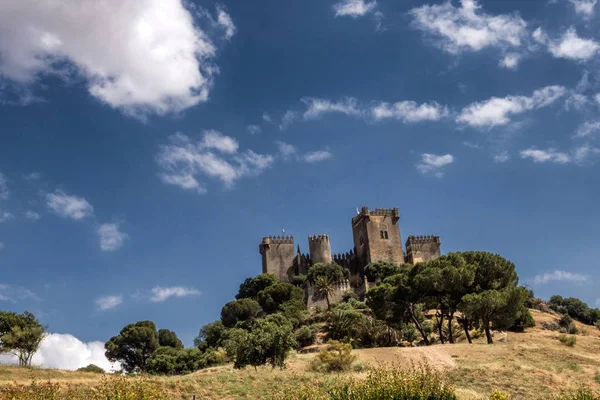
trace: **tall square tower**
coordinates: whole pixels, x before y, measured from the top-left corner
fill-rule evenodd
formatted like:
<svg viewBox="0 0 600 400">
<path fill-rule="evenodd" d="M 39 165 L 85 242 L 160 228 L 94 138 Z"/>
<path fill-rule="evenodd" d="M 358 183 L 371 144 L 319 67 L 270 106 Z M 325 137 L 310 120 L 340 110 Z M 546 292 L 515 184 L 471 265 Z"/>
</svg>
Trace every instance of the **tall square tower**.
<svg viewBox="0 0 600 400">
<path fill-rule="evenodd" d="M 363 207 L 359 213 L 352 220 L 352 224 L 354 244 L 356 251 L 356 256 L 363 267 L 370 263 L 378 261 L 386 261 L 398 265 L 405 263 L 405 255 L 403 250 L 401 236 L 398 222 L 400 217 L 398 208 L 377 208 L 371 212 L 368 207 Z"/>
</svg>

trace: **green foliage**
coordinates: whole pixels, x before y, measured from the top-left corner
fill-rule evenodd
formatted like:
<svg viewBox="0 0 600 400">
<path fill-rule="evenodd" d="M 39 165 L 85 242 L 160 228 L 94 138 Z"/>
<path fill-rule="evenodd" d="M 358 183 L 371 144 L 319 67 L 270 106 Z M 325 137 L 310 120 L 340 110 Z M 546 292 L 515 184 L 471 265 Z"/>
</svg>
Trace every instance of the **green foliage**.
<svg viewBox="0 0 600 400">
<path fill-rule="evenodd" d="M 126 326 L 120 331 L 119 335 L 112 337 L 105 345 L 107 359 L 113 362 L 120 361 L 126 372 L 146 371 L 148 360 L 152 354 L 159 346 L 157 333 L 155 324 L 151 321 L 141 321 Z"/>
<path fill-rule="evenodd" d="M 311 283 L 316 284 L 316 278 L 324 276 L 328 278 L 333 284 L 338 283 L 349 277 L 349 271 L 345 268 L 342 267 L 337 264 L 333 263 L 327 264 L 318 263 L 310 267 L 307 276 L 307 280 Z"/>
<path fill-rule="evenodd" d="M 510 395 L 508 394 L 506 394 L 498 390 L 494 390 L 490 396 L 489 400 L 510 400 Z"/>
<path fill-rule="evenodd" d="M 341 372 L 350 370 L 352 364 L 356 359 L 356 355 L 352 353 L 352 345 L 334 340 L 328 343 L 312 360 L 310 366 L 311 370 L 319 372 Z"/>
<path fill-rule="evenodd" d="M 594 325 L 595 323 L 600 321 L 600 309 L 595 309 L 591 308 L 584 302 L 579 299 L 571 297 L 565 298 L 555 295 L 550 298 L 549 305 L 552 310 L 565 314 L 569 314 L 573 318 L 585 324 Z"/>
<path fill-rule="evenodd" d="M 570 314 L 564 314 L 559 320 L 559 325 L 564 328 L 567 328 L 573 323 L 573 319 L 568 315 Z"/>
<path fill-rule="evenodd" d="M 475 251 L 461 252 L 461 254 L 467 264 L 475 265 L 477 267 L 474 282 L 474 292 L 482 292 L 488 290 L 500 290 L 509 286 L 516 286 L 518 283 L 518 276 L 515 269 L 515 265 L 511 262 L 499 255 L 486 252 Z"/>
<path fill-rule="evenodd" d="M 297 342 L 299 347 L 305 347 L 313 344 L 315 340 L 317 333 L 319 329 L 318 325 L 314 325 L 307 326 L 306 324 L 295 331 L 295 338 Z"/>
<path fill-rule="evenodd" d="M 183 344 L 179 338 L 177 337 L 176 333 L 167 329 L 160 329 L 158 332 L 158 340 L 159 346 L 167 346 L 179 349 L 183 349 Z"/>
<path fill-rule="evenodd" d="M 41 341 L 45 335 L 45 327 L 41 325 L 35 316 L 26 310 L 23 314 L 12 312 L 0 311 L 0 353 L 12 353 L 17 356 L 19 361 L 19 366 L 30 366 L 32 357 L 39 347 Z"/>
<path fill-rule="evenodd" d="M 221 320 L 224 326 L 228 328 L 234 327 L 238 322 L 251 321 L 261 316 L 262 310 L 257 301 L 249 298 L 243 298 L 228 303 L 221 309 Z"/>
<path fill-rule="evenodd" d="M 278 311 L 283 304 L 291 301 L 296 303 L 303 302 L 304 298 L 304 290 L 286 282 L 278 282 L 259 292 L 257 296 L 259 304 L 266 313 L 273 313 Z"/>
<path fill-rule="evenodd" d="M 307 275 L 301 274 L 297 275 L 293 275 L 290 280 L 293 285 L 301 287 L 304 286 L 304 285 L 307 280 Z"/>
<path fill-rule="evenodd" d="M 329 315 L 328 322 L 327 331 L 330 339 L 341 340 L 345 338 L 356 338 L 358 335 L 365 321 L 365 316 L 357 310 L 335 310 Z"/>
<path fill-rule="evenodd" d="M 256 300 L 259 292 L 274 284 L 278 283 L 279 279 L 275 275 L 271 274 L 261 274 L 252 278 L 248 278 L 240 285 L 238 293 L 235 297 L 238 300 L 246 298 L 254 299 Z"/>
<path fill-rule="evenodd" d="M 577 341 L 576 336 L 570 335 L 560 335 L 559 340 L 561 343 L 566 345 L 570 347 L 573 347 L 576 343 Z"/>
<path fill-rule="evenodd" d="M 587 388 L 579 388 L 576 392 L 557 398 L 557 400 L 596 400 L 600 399 L 600 393 L 596 393 L 591 390 L 593 389 Z"/>
<path fill-rule="evenodd" d="M 518 316 L 511 327 L 508 329 L 514 332 L 524 332 L 528 328 L 534 327 L 536 323 L 533 317 L 530 312 L 527 308 L 523 307 L 520 311 Z"/>
<path fill-rule="evenodd" d="M 218 320 L 204 326 L 200 329 L 199 334 L 194 340 L 194 345 L 200 349 L 200 350 L 204 350 L 208 348 L 215 348 L 223 347 L 228 337 L 228 331 L 227 329 L 220 320 Z"/>
<path fill-rule="evenodd" d="M 361 361 L 357 361 L 353 363 L 352 362 L 351 369 L 352 371 L 358 373 L 364 372 L 368 369 L 368 365 L 365 362 Z"/>
<path fill-rule="evenodd" d="M 86 372 L 99 373 L 103 374 L 106 372 L 102 368 L 94 364 L 89 364 L 88 366 L 77 369 L 78 372 Z"/>
<path fill-rule="evenodd" d="M 376 261 L 378 262 L 368 264 L 365 268 L 364 272 L 369 282 L 378 282 L 382 281 L 386 278 L 398 274 L 400 271 L 400 267 L 394 264 L 382 261 Z"/>
<path fill-rule="evenodd" d="M 270 364 L 273 368 L 277 367 L 284 368 L 286 359 L 290 350 L 296 347 L 296 343 L 290 322 L 280 315 L 270 315 L 266 318 L 253 321 L 248 327 L 250 329 L 235 328 L 230 330 L 230 337 L 227 343 L 227 353 L 234 358 L 234 368 L 243 368 L 249 365 L 256 367 L 261 365 Z"/>
</svg>

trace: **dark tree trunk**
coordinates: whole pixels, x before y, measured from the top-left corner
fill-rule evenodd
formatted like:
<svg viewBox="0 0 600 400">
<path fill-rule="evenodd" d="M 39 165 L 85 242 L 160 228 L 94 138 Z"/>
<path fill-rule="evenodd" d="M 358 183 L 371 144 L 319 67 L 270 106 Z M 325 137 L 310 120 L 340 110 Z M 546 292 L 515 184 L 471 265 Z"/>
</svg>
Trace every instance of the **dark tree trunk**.
<svg viewBox="0 0 600 400">
<path fill-rule="evenodd" d="M 329 296 L 327 292 L 325 295 L 327 306 L 329 312 L 330 310 L 330 305 Z"/>
<path fill-rule="evenodd" d="M 444 336 L 443 333 L 442 328 L 444 319 L 444 315 L 442 314 L 437 314 L 438 320 L 437 326 L 441 344 L 445 344 Z"/>
<path fill-rule="evenodd" d="M 453 320 L 453 314 L 450 314 L 448 317 L 448 330 L 449 334 L 448 338 L 450 343 L 452 344 L 456 343 L 455 342 L 453 335 L 453 328 L 452 324 Z"/>
<path fill-rule="evenodd" d="M 485 331 L 487 339 L 487 343 L 489 344 L 493 344 L 493 340 L 491 332 L 489 325 L 490 324 L 486 324 L 485 329 Z"/>
<path fill-rule="evenodd" d="M 416 317 L 415 313 L 413 309 L 413 308 L 412 304 L 410 307 L 410 311 L 409 313 L 413 322 L 423 338 L 425 345 L 429 345 L 430 344 L 428 339 L 421 324 Z"/>
<path fill-rule="evenodd" d="M 472 340 L 469 331 L 469 324 L 468 319 L 463 317 L 462 323 L 463 325 L 463 329 L 464 331 L 469 344 L 472 344 Z"/>
</svg>

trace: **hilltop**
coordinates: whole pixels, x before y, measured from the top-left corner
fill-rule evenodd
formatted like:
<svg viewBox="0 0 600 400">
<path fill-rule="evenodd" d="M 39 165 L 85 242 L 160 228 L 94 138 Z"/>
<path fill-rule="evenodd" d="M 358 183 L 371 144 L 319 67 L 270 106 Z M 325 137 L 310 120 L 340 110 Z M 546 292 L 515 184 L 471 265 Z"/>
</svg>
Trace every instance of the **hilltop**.
<svg viewBox="0 0 600 400">
<path fill-rule="evenodd" d="M 476 339 L 472 345 L 465 343 L 402 348 L 401 347 L 354 350 L 360 361 L 372 366 L 381 363 L 393 363 L 400 366 L 415 362 L 426 362 L 445 373 L 455 385 L 460 400 L 487 399 L 492 389 L 498 389 L 511 394 L 513 399 L 547 399 L 553 394 L 587 385 L 600 391 L 600 330 L 575 322 L 581 334 L 576 335 L 577 343 L 572 347 L 565 346 L 558 339 L 560 333 L 544 329 L 542 323 L 557 322 L 560 314 L 530 310 L 536 322 L 536 327 L 528 329 L 525 333 L 510 333 L 495 332 L 495 345 L 486 345 L 484 337 Z M 298 354 L 289 358 L 287 369 L 282 370 L 260 367 L 257 369 L 234 370 L 231 364 L 209 368 L 191 374 L 174 377 L 152 377 L 151 379 L 164 385 L 175 399 L 190 399 L 193 394 L 203 399 L 242 399 L 267 398 L 266 393 L 271 393 L 284 387 L 296 387 L 302 383 L 331 380 L 338 376 L 309 372 L 308 365 L 315 354 Z M 4 386 L 12 382 L 28 384 L 32 379 L 88 386 L 96 383 L 102 378 L 103 374 L 40 369 L 31 369 L 3 366 L 0 370 L 0 385 Z M 358 377 L 365 376 L 362 372 L 353 374 Z"/>
</svg>

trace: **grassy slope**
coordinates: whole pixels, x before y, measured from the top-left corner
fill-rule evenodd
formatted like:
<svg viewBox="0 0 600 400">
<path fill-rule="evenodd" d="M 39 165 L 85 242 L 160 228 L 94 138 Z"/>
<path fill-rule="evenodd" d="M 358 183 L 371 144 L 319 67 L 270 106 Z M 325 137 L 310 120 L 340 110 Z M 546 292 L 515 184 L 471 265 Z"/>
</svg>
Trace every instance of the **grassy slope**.
<svg viewBox="0 0 600 400">
<path fill-rule="evenodd" d="M 513 333 L 496 335 L 497 343 L 492 346 L 484 344 L 482 337 L 476 344 L 435 345 L 430 347 L 365 349 L 356 351 L 360 359 L 369 364 L 375 364 L 380 362 L 402 364 L 425 361 L 438 368 L 444 369 L 455 384 L 460 399 L 486 399 L 493 388 L 512 393 L 512 399 L 547 399 L 552 394 L 565 390 L 575 389 L 584 383 L 600 391 L 600 330 L 579 324 L 584 330 L 585 335 L 577 335 L 577 344 L 570 349 L 558 341 L 558 333 L 541 329 L 539 325 L 542 321 L 557 320 L 556 316 L 531 310 L 539 326 L 521 334 Z M 307 372 L 307 367 L 313 355 L 296 355 L 289 362 L 289 369 L 282 371 L 264 368 L 235 371 L 229 366 L 216 367 L 179 377 L 152 378 L 164 383 L 176 399 L 191 399 L 192 393 L 203 399 L 214 399 L 263 398 L 267 392 L 287 386 L 296 387 L 303 382 L 311 384 L 334 377 Z M 95 382 L 103 376 L 98 374 L 37 369 L 23 369 L 12 367 L 0 367 L 0 386 L 13 382 L 29 383 L 32 378 L 84 385 Z M 508 338 L 503 343 L 500 338 Z"/>
</svg>

